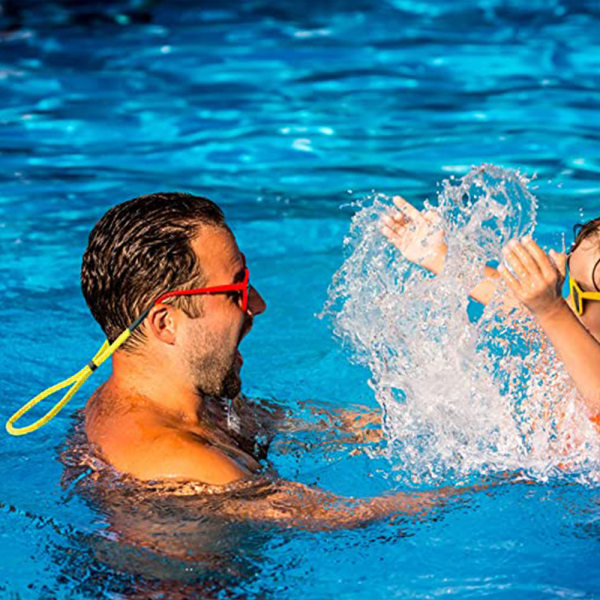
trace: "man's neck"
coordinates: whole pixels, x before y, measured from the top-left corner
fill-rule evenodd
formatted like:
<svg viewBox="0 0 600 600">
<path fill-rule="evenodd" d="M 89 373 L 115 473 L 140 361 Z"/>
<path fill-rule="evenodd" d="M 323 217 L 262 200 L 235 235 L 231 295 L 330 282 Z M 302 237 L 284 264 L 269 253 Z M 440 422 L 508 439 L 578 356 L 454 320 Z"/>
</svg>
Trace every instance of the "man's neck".
<svg viewBox="0 0 600 600">
<path fill-rule="evenodd" d="M 181 378 L 181 369 L 172 369 L 168 359 L 162 358 L 159 365 L 155 358 L 141 354 L 118 352 L 113 355 L 113 374 L 108 383 L 116 394 L 134 398 L 140 397 L 150 404 L 157 413 L 167 416 L 175 417 L 178 421 L 194 424 L 198 423 L 198 415 L 202 412 L 204 400 L 192 383 Z"/>
</svg>

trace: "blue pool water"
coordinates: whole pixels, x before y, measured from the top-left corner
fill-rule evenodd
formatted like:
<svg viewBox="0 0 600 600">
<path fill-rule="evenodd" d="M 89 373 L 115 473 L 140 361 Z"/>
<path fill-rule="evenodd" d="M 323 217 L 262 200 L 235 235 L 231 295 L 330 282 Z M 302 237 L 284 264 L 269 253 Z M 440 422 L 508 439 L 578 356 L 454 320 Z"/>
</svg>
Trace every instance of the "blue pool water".
<svg viewBox="0 0 600 600">
<path fill-rule="evenodd" d="M 243 345 L 245 394 L 291 404 L 307 399 L 316 404 L 377 406 L 368 368 L 352 362 L 352 353 L 332 337 L 330 320 L 315 318 L 325 304 L 331 278 L 344 259 L 343 242 L 358 201 L 372 193 L 402 193 L 412 201 L 435 200 L 438 182 L 486 162 L 538 176 L 530 186 L 539 200 L 536 234 L 543 244 L 559 246 L 575 221 L 597 216 L 600 205 L 600 9 L 596 1 L 443 1 L 209 2 L 174 1 L 48 2 L 0 0 L 0 279 L 3 337 L 0 373 L 5 417 L 33 394 L 81 367 L 103 341 L 79 291 L 79 265 L 90 228 L 109 206 L 138 195 L 163 190 L 183 190 L 206 195 L 222 205 L 268 307 Z M 589 480 L 572 477 L 502 485 L 468 495 L 428 518 L 376 523 L 354 531 L 312 532 L 249 527 L 212 541 L 211 549 L 239 568 L 211 571 L 191 561 L 174 578 L 161 557 L 151 557 L 143 549 L 105 548 L 107 523 L 104 512 L 62 486 L 58 447 L 71 428 L 71 414 L 109 373 L 104 366 L 75 399 L 72 407 L 39 432 L 23 438 L 0 437 L 0 597 L 13 598 L 175 597 L 175 589 L 185 589 L 183 597 L 315 598 L 466 597 L 545 598 L 592 598 L 600 596 L 600 494 Z M 405 485 L 411 477 L 398 477 L 392 460 L 319 445 L 315 435 L 295 452 L 270 457 L 282 476 L 350 496 L 367 497 Z"/>
</svg>

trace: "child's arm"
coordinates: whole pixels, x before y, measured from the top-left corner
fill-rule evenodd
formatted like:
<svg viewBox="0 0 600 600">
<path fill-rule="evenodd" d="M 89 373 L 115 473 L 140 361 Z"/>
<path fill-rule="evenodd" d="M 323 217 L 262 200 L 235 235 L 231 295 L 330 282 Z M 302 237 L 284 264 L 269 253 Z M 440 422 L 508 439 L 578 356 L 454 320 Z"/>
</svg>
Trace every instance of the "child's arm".
<svg viewBox="0 0 600 600">
<path fill-rule="evenodd" d="M 389 241 L 397 247 L 406 259 L 436 274 L 440 273 L 444 265 L 447 250 L 447 246 L 444 240 L 444 232 L 440 225 L 440 219 L 436 211 L 420 211 L 400 196 L 395 196 L 393 201 L 397 209 L 390 212 L 383 217 L 380 230 L 386 236 Z M 484 272 L 484 279 L 472 289 L 469 295 L 478 302 L 487 305 L 496 290 L 496 284 L 494 280 L 499 277 L 497 270 L 491 267 L 486 266 Z"/>
<path fill-rule="evenodd" d="M 550 251 L 550 257 L 530 238 L 526 236 L 521 243 L 512 239 L 504 250 L 505 259 L 515 274 L 511 274 L 503 264 L 498 270 L 508 287 L 536 318 L 562 360 L 586 404 L 591 418 L 597 417 L 600 412 L 600 345 L 577 318 L 561 295 L 566 256 Z"/>
</svg>

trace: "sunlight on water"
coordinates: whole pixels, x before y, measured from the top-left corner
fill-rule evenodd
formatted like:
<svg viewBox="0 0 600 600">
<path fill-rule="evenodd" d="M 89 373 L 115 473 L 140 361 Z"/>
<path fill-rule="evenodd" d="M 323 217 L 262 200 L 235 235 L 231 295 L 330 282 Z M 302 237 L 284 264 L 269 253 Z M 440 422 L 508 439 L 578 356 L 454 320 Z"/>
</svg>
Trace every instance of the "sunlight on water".
<svg viewBox="0 0 600 600">
<path fill-rule="evenodd" d="M 537 200 L 528 188 L 529 180 L 520 173 L 485 164 L 472 170 L 463 178 L 443 181 L 435 209 L 441 218 L 439 226 L 445 230 L 448 253 L 442 273 L 438 277 L 408 262 L 379 232 L 380 217 L 390 209 L 390 199 L 380 195 L 367 198 L 353 218 L 349 235 L 344 239 L 348 257 L 333 278 L 324 312 L 332 318 L 335 333 L 350 349 L 354 359 L 368 366 L 372 374 L 370 383 L 383 410 L 389 456 L 399 479 L 408 484 L 433 483 L 442 479 L 518 470 L 538 480 L 566 476 L 586 481 L 597 481 L 598 439 L 554 353 L 527 314 L 503 311 L 498 292 L 483 314 L 477 314 L 467 293 L 481 280 L 485 263 L 496 265 L 508 240 L 534 232 Z"/>
</svg>

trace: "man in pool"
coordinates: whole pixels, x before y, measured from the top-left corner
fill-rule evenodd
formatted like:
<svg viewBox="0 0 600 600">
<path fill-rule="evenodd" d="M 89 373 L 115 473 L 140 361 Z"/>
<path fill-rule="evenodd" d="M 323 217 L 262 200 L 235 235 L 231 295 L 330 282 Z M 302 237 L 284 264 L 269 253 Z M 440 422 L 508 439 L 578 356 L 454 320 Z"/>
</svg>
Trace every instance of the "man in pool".
<svg viewBox="0 0 600 600">
<path fill-rule="evenodd" d="M 486 279 L 471 292 L 472 297 L 486 305 L 496 289 L 497 277 L 502 277 L 513 296 L 505 299 L 510 306 L 516 306 L 515 299 L 532 313 L 563 361 L 584 402 L 589 418 L 600 425 L 600 217 L 576 227 L 576 236 L 568 255 L 551 250 L 546 254 L 531 237 L 510 241 L 503 250 L 504 262 L 496 269 L 486 267 Z M 395 197 L 394 201 L 396 208 L 383 218 L 381 231 L 408 259 L 438 274 L 443 267 L 446 251 L 442 232 L 437 226 L 435 212 L 421 212 L 401 197 Z M 570 293 L 566 300 L 561 294 L 567 267 Z"/>
<path fill-rule="evenodd" d="M 250 284 L 248 266 L 218 206 L 206 198 L 178 193 L 161 193 L 136 198 L 111 208 L 92 229 L 82 263 L 82 289 L 89 308 L 111 343 L 128 327 L 134 332 L 113 355 L 113 374 L 89 399 L 85 409 L 85 430 L 89 441 L 102 458 L 119 471 L 143 481 L 197 482 L 211 486 L 227 486 L 260 476 L 267 443 L 279 416 L 272 409 L 240 399 L 242 358 L 237 346 L 250 331 L 255 318 L 265 311 L 266 305 L 258 290 Z M 399 513 L 414 514 L 439 503 L 459 490 L 450 489 L 414 494 L 399 493 L 363 500 L 343 498 L 297 483 L 276 480 L 256 498 L 223 503 L 223 510 L 237 517 L 271 521 L 314 528 L 349 527 Z"/>
</svg>

